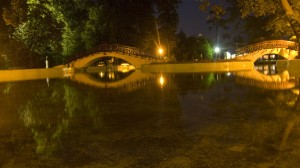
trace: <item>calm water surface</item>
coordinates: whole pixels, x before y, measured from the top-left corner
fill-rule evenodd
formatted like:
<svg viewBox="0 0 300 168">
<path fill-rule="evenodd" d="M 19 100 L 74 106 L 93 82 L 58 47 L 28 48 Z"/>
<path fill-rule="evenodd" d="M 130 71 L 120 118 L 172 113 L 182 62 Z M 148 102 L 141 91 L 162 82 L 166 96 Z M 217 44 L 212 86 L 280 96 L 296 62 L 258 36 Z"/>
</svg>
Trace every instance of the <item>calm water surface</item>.
<svg viewBox="0 0 300 168">
<path fill-rule="evenodd" d="M 110 74 L 105 73 L 85 74 L 63 79 L 38 80 L 0 83 L 0 167 L 32 168 L 37 167 L 83 167 L 87 168 L 118 167 L 202 167 L 206 168 L 233 167 L 298 167 L 300 160 L 300 109 L 298 81 L 295 77 L 295 86 L 285 89 L 261 89 L 260 85 L 248 79 L 242 80 L 232 73 L 156 74 L 146 74 L 134 72 L 128 75 Z"/>
</svg>

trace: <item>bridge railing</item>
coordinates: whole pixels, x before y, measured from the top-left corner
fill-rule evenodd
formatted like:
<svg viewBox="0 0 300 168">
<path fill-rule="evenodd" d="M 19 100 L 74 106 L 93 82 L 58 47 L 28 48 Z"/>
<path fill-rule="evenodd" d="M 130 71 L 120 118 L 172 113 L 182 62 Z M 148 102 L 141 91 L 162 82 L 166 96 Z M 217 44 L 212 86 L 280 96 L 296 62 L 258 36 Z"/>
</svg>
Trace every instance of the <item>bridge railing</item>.
<svg viewBox="0 0 300 168">
<path fill-rule="evenodd" d="M 155 59 L 156 57 L 155 55 L 148 51 L 134 47 L 124 45 L 116 44 L 108 44 L 104 43 L 106 44 L 101 44 L 98 46 L 87 51 L 82 52 L 70 58 L 67 62 L 71 62 L 84 57 L 91 55 L 95 53 L 102 52 L 106 53 L 107 52 L 120 52 L 123 54 L 130 55 L 128 56 L 140 57 L 144 59 Z"/>
<path fill-rule="evenodd" d="M 253 44 L 240 48 L 239 47 L 236 51 L 237 56 L 238 55 L 246 53 L 250 53 L 263 49 L 283 48 L 285 48 L 294 50 L 298 50 L 298 46 L 295 42 L 283 40 L 267 40 L 269 41 L 265 41 Z"/>
<path fill-rule="evenodd" d="M 107 52 L 111 52 L 115 51 L 118 52 L 122 52 L 124 54 L 132 55 L 136 56 L 149 57 L 155 57 L 151 53 L 145 50 L 134 47 L 124 45 L 116 44 L 102 44 L 98 47 L 100 47 L 100 51 Z"/>
</svg>

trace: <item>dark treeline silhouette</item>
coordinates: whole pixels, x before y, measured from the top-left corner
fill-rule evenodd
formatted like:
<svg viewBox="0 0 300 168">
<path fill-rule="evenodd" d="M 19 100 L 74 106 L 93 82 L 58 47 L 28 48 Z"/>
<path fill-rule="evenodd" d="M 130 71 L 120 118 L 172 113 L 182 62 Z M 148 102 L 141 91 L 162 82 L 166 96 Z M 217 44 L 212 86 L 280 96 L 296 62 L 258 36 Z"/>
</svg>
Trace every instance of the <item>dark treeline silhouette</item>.
<svg viewBox="0 0 300 168">
<path fill-rule="evenodd" d="M 158 40 L 156 27 L 161 33 L 160 41 L 168 46 L 168 50 L 173 47 L 171 41 L 175 40 L 175 32 L 177 28 L 178 16 L 176 9 L 180 0 L 159 1 L 157 0 L 146 0 L 142 1 L 136 0 L 88 0 L 84 1 L 68 0 L 50 0 L 46 1 L 38 0 L 12 0 L 10 1 L 6 0 L 1 6 L 1 11 L 2 17 L 0 21 L 0 28 L 6 38 L 1 37 L 1 43 L 5 44 L 6 51 L 1 55 L 7 55 L 7 60 L 0 59 L 0 65 L 10 62 L 10 66 L 20 66 L 37 67 L 43 65 L 46 58 L 49 60 L 51 66 L 63 63 L 68 60 L 71 56 L 83 51 L 88 50 L 103 43 L 115 43 L 137 47 L 153 51 Z M 19 43 L 18 50 L 28 51 L 33 63 L 29 64 L 23 59 L 16 60 L 15 58 L 24 57 L 24 54 L 21 55 L 15 52 L 16 48 L 9 50 L 10 43 Z"/>
</svg>

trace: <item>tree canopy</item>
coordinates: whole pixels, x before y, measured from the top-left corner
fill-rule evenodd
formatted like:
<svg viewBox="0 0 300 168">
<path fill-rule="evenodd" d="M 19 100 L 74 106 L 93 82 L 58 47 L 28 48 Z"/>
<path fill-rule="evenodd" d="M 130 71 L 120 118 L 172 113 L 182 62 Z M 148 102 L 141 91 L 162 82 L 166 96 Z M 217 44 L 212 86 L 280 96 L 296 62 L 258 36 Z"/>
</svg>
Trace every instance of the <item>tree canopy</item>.
<svg viewBox="0 0 300 168">
<path fill-rule="evenodd" d="M 178 20 L 178 15 L 176 11 L 177 5 L 181 2 L 178 0 L 170 0 L 166 1 L 150 0 L 141 1 L 137 0 L 48 0 L 11 0 L 6 2 L 2 12 L 3 19 L 13 34 L 14 39 L 24 44 L 27 48 L 41 56 L 40 59 L 45 59 L 46 55 L 52 63 L 57 64 L 62 63 L 77 52 L 87 50 L 96 46 L 102 43 L 118 43 L 147 49 L 154 48 L 155 45 L 153 41 L 156 40 L 156 28 L 155 23 L 157 19 L 159 31 L 163 31 L 164 36 L 160 38 L 164 41 L 169 41 L 174 39 Z"/>
<path fill-rule="evenodd" d="M 179 61 L 191 61 L 208 60 L 212 60 L 213 58 L 213 49 L 211 41 L 206 38 L 202 36 L 197 36 L 199 37 L 194 36 L 186 37 L 186 35 L 181 31 L 177 36 L 178 41 L 177 46 L 174 50 L 174 55 L 176 60 Z"/>
<path fill-rule="evenodd" d="M 227 7 L 223 7 L 223 9 L 226 8 L 226 12 L 231 16 L 229 20 L 233 18 L 237 19 L 244 19 L 245 25 L 251 37 L 249 37 L 253 39 L 261 37 L 268 38 L 289 38 L 293 36 L 297 37 L 297 41 L 299 42 L 300 36 L 300 13 L 299 15 L 300 7 L 300 2 L 297 0 L 240 0 L 227 0 Z M 214 4 L 209 0 L 198 0 L 201 2 L 199 7 L 203 10 L 208 10 L 215 15 L 219 14 L 213 10 L 215 6 L 219 6 L 221 4 Z M 255 27 L 255 30 L 250 30 L 251 27 Z M 261 32 L 263 33 L 256 33 Z"/>
</svg>

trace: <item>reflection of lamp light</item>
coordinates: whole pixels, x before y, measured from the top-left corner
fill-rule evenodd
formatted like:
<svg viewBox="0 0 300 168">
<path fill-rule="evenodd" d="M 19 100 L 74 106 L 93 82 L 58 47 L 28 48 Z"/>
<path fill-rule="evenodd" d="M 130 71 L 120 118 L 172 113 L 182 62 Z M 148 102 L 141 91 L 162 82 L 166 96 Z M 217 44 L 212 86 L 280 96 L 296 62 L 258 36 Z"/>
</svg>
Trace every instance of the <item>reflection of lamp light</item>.
<svg viewBox="0 0 300 168">
<path fill-rule="evenodd" d="M 159 83 L 161 87 L 163 87 L 165 83 L 165 80 L 163 76 L 162 75 L 161 73 L 159 80 Z"/>
<path fill-rule="evenodd" d="M 109 72 L 108 76 L 110 80 L 111 79 L 114 80 L 115 79 L 115 75 L 114 72 Z"/>
<path fill-rule="evenodd" d="M 103 73 L 105 72 L 100 72 L 99 75 L 102 79 L 103 78 L 105 74 Z"/>
</svg>

